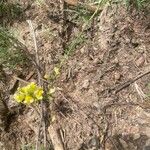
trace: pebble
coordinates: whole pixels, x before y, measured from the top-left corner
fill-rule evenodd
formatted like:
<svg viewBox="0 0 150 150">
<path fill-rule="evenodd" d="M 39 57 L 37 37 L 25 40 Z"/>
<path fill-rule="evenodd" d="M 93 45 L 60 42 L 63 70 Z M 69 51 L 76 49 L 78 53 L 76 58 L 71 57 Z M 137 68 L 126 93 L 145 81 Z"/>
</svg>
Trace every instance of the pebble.
<svg viewBox="0 0 150 150">
<path fill-rule="evenodd" d="M 87 89 L 90 83 L 88 79 L 87 79 L 83 81 L 82 88 Z"/>
<path fill-rule="evenodd" d="M 143 66 L 143 65 L 145 61 L 145 60 L 144 56 L 142 56 L 138 58 L 135 62 L 137 67 L 139 67 Z"/>
<path fill-rule="evenodd" d="M 127 141 L 124 141 L 124 140 L 120 138 L 119 141 L 121 145 L 122 145 L 125 150 L 127 150 L 128 146 L 129 145 L 125 142 Z"/>
<path fill-rule="evenodd" d="M 100 147 L 100 144 L 98 138 L 95 137 L 93 138 L 89 141 L 89 145 L 91 149 L 92 148 L 96 149 Z"/>
<path fill-rule="evenodd" d="M 119 72 L 115 72 L 114 76 L 115 80 L 120 80 L 121 76 L 121 74 Z"/>
<path fill-rule="evenodd" d="M 80 50 L 80 51 L 83 55 L 85 52 L 85 47 L 82 47 Z"/>
<path fill-rule="evenodd" d="M 140 138 L 140 133 L 137 133 L 133 135 L 133 139 L 136 140 Z"/>
</svg>

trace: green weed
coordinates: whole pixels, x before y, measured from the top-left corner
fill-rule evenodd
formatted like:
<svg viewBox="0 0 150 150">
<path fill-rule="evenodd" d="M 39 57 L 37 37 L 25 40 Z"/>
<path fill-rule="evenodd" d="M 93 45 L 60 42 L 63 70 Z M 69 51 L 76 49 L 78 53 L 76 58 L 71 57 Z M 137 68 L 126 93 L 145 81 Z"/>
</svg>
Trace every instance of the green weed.
<svg viewBox="0 0 150 150">
<path fill-rule="evenodd" d="M 0 65 L 3 65 L 4 67 L 15 68 L 17 66 L 21 66 L 25 64 L 26 58 L 25 54 L 24 54 L 22 49 L 23 49 L 21 44 L 18 40 L 14 38 L 12 34 L 4 28 L 0 27 Z"/>
<path fill-rule="evenodd" d="M 27 145 L 23 144 L 21 147 L 21 150 L 35 150 L 35 146 L 32 145 L 34 144 L 25 144 Z M 40 145 L 38 149 L 41 150 L 51 150 L 52 149 L 51 146 L 49 146 L 46 148 L 45 149 L 43 145 Z"/>
<path fill-rule="evenodd" d="M 74 37 L 74 40 L 70 42 L 65 50 L 64 56 L 65 55 L 67 57 L 71 54 L 74 49 L 76 49 L 77 46 L 82 44 L 83 42 L 84 44 L 85 39 L 86 41 L 84 34 L 80 33 L 75 39 Z"/>
</svg>

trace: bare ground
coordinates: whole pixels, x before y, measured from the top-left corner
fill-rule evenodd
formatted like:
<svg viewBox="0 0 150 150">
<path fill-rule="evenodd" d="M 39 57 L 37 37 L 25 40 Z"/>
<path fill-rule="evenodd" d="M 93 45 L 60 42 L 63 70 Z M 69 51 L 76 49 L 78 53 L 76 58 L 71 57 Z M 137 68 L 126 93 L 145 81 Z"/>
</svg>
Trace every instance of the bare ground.
<svg viewBox="0 0 150 150">
<path fill-rule="evenodd" d="M 55 98 L 50 102 L 48 115 L 55 116 L 55 120 L 49 122 L 59 133 L 65 150 L 150 150 L 150 103 L 148 95 L 149 93 L 149 85 L 150 75 L 148 74 L 133 82 L 131 81 L 137 76 L 150 70 L 150 64 L 149 60 L 150 54 L 149 50 L 150 44 L 150 18 L 149 13 L 138 13 L 134 10 L 130 13 L 126 10 L 124 6 L 116 5 L 112 5 L 111 7 L 107 7 L 94 19 L 92 24 L 84 32 L 85 38 L 84 43 L 76 46 L 74 50 L 62 66 L 61 71 L 61 75 L 52 83 L 58 89 L 55 94 Z M 25 14 L 23 19 L 12 25 L 19 33 L 18 37 L 21 41 L 26 44 L 30 52 L 34 54 L 34 47 L 28 24 L 26 23 L 27 18 L 32 20 L 36 29 L 37 38 L 40 54 L 40 61 L 45 73 L 49 74 L 52 70 L 54 66 L 58 64 L 64 53 L 64 47 L 74 39 L 76 35 L 80 34 L 83 24 L 77 24 L 68 21 L 64 26 L 62 11 L 62 5 L 58 2 L 49 2 L 39 5 L 35 2 L 23 0 L 22 6 L 26 8 Z M 1 133 L 1 140 L 3 147 L 7 150 L 19 150 L 22 145 L 35 145 L 35 140 L 38 132 L 39 120 L 36 111 L 31 108 L 22 108 L 18 107 L 18 115 L 14 115 L 8 130 Z M 30 81 L 37 80 L 36 70 Z M 28 67 L 28 72 L 24 72 L 25 75 L 29 74 L 33 69 Z M 48 134 L 48 142 L 51 146 L 51 141 Z M 9 102 L 12 108 L 12 98 Z M 123 85 L 124 88 L 119 88 Z M 69 13 L 67 17 L 69 18 Z"/>
</svg>

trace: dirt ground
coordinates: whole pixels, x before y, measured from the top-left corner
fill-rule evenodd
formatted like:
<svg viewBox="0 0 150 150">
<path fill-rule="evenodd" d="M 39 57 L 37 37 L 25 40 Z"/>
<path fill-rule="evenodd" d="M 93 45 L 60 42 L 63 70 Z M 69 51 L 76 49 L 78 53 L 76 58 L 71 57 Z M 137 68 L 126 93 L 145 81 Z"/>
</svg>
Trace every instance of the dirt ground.
<svg viewBox="0 0 150 150">
<path fill-rule="evenodd" d="M 12 28 L 17 32 L 17 36 L 21 42 L 25 44 L 31 54 L 34 54 L 34 47 L 33 40 L 30 34 L 29 26 L 26 20 L 31 19 L 35 28 L 40 56 L 41 65 L 44 69 L 44 73 L 50 74 L 55 66 L 57 66 L 65 53 L 64 48 L 75 39 L 82 32 L 85 37 L 83 42 L 76 45 L 74 49 L 62 66 L 60 76 L 53 81 L 53 85 L 57 88 L 54 98 L 50 103 L 48 107 L 48 115 L 55 116 L 55 120 L 50 123 L 59 133 L 65 150 L 150 150 L 150 104 L 149 97 L 150 89 L 149 85 L 150 81 L 150 74 L 145 75 L 136 80 L 133 79 L 150 70 L 150 12 L 137 12 L 135 9 L 130 12 L 126 10 L 125 6 L 113 4 L 112 6 L 106 6 L 100 14 L 94 18 L 92 22 L 87 28 L 83 30 L 84 23 L 70 20 L 71 16 L 69 12 L 65 14 L 67 18 L 64 23 L 64 17 L 62 4 L 58 1 L 47 1 L 41 4 L 31 1 L 22 0 L 20 3 L 24 10 L 24 17 L 13 23 Z M 27 150 L 32 148 L 30 147 L 35 144 L 36 137 L 38 132 L 39 120 L 37 113 L 30 107 L 19 106 L 13 102 L 10 96 L 9 101 L 10 108 L 17 107 L 18 111 L 17 115 L 11 116 L 10 119 L 9 130 L 1 132 L 1 149 L 10 150 L 18 150 L 25 145 Z M 34 74 L 29 81 L 37 81 L 36 71 L 33 67 L 29 67 L 24 74 Z M 48 144 L 51 145 L 50 135 L 47 136 Z M 5 76 L 8 76 L 7 71 Z M 46 149 L 53 149 L 51 147 Z"/>
</svg>

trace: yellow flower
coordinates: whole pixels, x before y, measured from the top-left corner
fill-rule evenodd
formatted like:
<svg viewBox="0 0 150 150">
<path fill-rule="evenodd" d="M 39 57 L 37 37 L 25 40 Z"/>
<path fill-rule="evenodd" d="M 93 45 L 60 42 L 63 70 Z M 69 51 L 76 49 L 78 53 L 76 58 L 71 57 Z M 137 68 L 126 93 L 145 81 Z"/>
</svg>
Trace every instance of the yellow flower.
<svg viewBox="0 0 150 150">
<path fill-rule="evenodd" d="M 26 96 L 22 93 L 18 94 L 17 92 L 15 95 L 14 93 L 14 99 L 19 103 L 23 101 L 25 97 Z"/>
<path fill-rule="evenodd" d="M 30 104 L 34 102 L 34 98 L 32 96 L 26 95 L 26 96 L 23 102 L 26 104 Z"/>
<path fill-rule="evenodd" d="M 14 95 L 14 99 L 18 102 L 21 102 L 25 104 L 30 104 L 37 101 L 38 100 L 42 100 L 43 98 L 43 94 L 44 92 L 42 88 L 37 86 L 34 82 L 31 82 L 31 83 L 24 87 L 20 88 L 19 87 L 17 91 Z"/>
<path fill-rule="evenodd" d="M 43 94 L 44 92 L 42 88 L 37 89 L 34 93 L 34 97 L 35 96 L 37 100 L 42 100 L 43 98 Z"/>
<path fill-rule="evenodd" d="M 56 76 L 59 75 L 60 75 L 60 69 L 58 67 L 54 67 L 54 71 Z"/>
<path fill-rule="evenodd" d="M 36 84 L 33 82 L 30 83 L 30 84 L 25 87 L 28 93 L 32 93 L 38 88 Z"/>
<path fill-rule="evenodd" d="M 27 93 L 27 87 L 21 87 L 23 88 L 18 88 L 18 92 L 25 93 Z"/>
<path fill-rule="evenodd" d="M 33 82 L 31 82 L 31 83 L 24 87 L 18 89 L 18 91 L 23 93 L 28 94 L 30 93 L 31 94 L 35 91 L 37 87 L 35 83 Z"/>
</svg>

